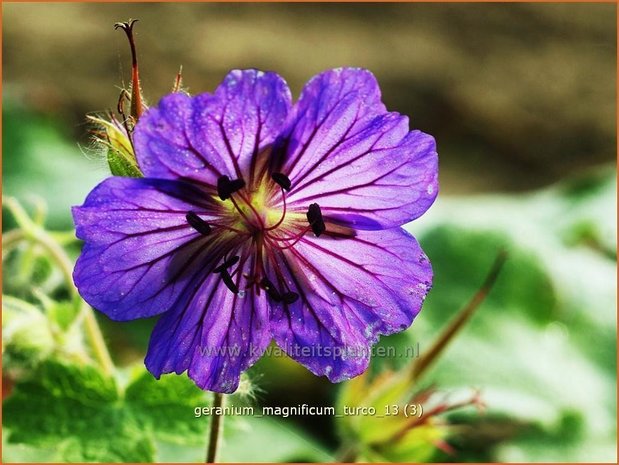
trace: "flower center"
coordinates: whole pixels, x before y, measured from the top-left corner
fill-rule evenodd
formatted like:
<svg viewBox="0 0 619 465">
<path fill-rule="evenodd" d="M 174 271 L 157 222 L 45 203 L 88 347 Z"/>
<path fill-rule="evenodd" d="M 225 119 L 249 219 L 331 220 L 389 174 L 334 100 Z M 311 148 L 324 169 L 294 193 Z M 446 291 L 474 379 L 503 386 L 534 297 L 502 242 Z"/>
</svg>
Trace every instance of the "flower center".
<svg viewBox="0 0 619 465">
<path fill-rule="evenodd" d="M 272 301 L 293 304 L 300 297 L 291 287 L 290 280 L 286 278 L 280 264 L 280 254 L 292 247 L 311 231 L 317 237 L 328 231 L 319 204 L 310 204 L 306 213 L 291 211 L 287 208 L 286 192 L 292 188 L 290 179 L 283 173 L 272 173 L 270 178 L 265 174 L 260 182 L 247 185 L 243 179 L 231 179 L 227 176 L 220 176 L 217 185 L 217 193 L 223 213 L 219 219 L 209 224 L 194 212 L 188 212 L 186 216 L 187 223 L 202 235 L 216 234 L 219 230 L 228 237 L 239 239 L 238 244 L 248 240 L 252 246 L 243 248 L 240 256 L 224 256 L 213 272 L 219 274 L 222 281 L 230 291 L 236 294 L 240 293 L 239 285 L 241 276 L 246 277 L 246 289 L 255 288 L 257 295 L 263 289 Z M 330 233 L 341 236 L 344 230 L 344 237 L 355 235 L 351 229 L 329 224 Z M 277 279 L 274 284 L 267 274 L 267 267 Z"/>
</svg>

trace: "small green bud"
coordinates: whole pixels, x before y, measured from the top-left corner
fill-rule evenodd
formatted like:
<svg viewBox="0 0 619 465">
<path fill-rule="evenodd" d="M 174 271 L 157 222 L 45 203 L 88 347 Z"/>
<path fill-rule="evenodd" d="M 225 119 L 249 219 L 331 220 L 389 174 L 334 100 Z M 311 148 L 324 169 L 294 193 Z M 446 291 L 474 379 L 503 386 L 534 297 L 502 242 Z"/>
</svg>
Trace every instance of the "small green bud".
<svg viewBox="0 0 619 465">
<path fill-rule="evenodd" d="M 445 450 L 449 448 L 445 440 L 451 432 L 451 426 L 440 416 L 449 411 L 471 405 L 482 407 L 478 392 L 471 398 L 459 403 L 448 403 L 443 400 L 437 401 L 436 389 L 416 390 L 410 369 L 397 372 L 388 371 L 375 376 L 372 380 L 367 372 L 345 384 L 340 392 L 337 405 L 338 411 L 342 415 L 338 420 L 339 431 L 345 443 L 356 444 L 357 458 L 374 462 L 415 462 L 419 463 L 428 461 L 438 449 Z"/>
<path fill-rule="evenodd" d="M 365 453 L 367 459 L 374 462 L 417 463 L 425 463 L 431 460 L 436 452 L 437 448 L 444 448 L 444 439 L 449 435 L 449 427 L 441 422 L 431 421 L 426 424 L 415 427 L 408 430 L 395 440 L 369 448 Z"/>
<path fill-rule="evenodd" d="M 95 142 L 103 146 L 106 152 L 107 161 L 112 175 L 128 177 L 141 177 L 143 176 L 138 166 L 133 147 L 128 130 L 118 119 L 111 115 L 109 121 L 103 118 L 90 116 L 87 118 L 99 127 L 95 132 Z"/>
<path fill-rule="evenodd" d="M 35 362 L 48 356 L 54 349 L 55 343 L 52 331 L 44 314 L 33 305 L 12 296 L 3 296 L 2 315 L 2 345 L 3 353 L 13 359 Z"/>
</svg>

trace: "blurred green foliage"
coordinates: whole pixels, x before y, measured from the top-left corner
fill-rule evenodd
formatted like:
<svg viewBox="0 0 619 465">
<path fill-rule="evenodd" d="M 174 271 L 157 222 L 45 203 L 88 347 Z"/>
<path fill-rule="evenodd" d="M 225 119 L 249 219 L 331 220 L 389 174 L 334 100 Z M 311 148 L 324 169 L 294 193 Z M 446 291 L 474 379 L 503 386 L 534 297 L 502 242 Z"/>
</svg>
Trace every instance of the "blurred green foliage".
<svg viewBox="0 0 619 465">
<path fill-rule="evenodd" d="M 3 98 L 3 133 L 2 142 L 3 164 L 3 193 L 25 200 L 38 196 L 45 200 L 49 208 L 48 226 L 53 229 L 71 229 L 70 207 L 81 203 L 90 189 L 107 175 L 107 168 L 104 155 L 98 154 L 87 147 L 81 147 L 76 143 L 70 141 L 66 129 L 57 121 L 49 117 L 33 112 L 8 98 Z M 8 229 L 15 224 L 3 211 L 3 230 Z"/>
<path fill-rule="evenodd" d="M 454 441 L 461 453 L 450 459 L 481 461 L 613 461 L 616 449 L 616 172 L 610 167 L 584 174 L 580 177 L 533 194 L 513 196 L 473 196 L 441 199 L 422 224 L 420 238 L 435 270 L 435 287 L 426 302 L 421 318 L 407 334 L 412 341 L 438 330 L 454 310 L 462 304 L 481 281 L 498 248 L 505 248 L 509 255 L 505 268 L 483 307 L 428 376 L 428 382 L 457 391 L 464 386 L 480 387 L 489 410 L 485 416 L 454 414 L 452 420 L 462 425 L 462 435 Z M 581 234 L 583 222 L 587 224 L 587 234 Z M 419 228 L 412 224 L 410 230 L 419 233 Z M 438 456 L 438 460 L 450 460 L 449 456 Z"/>
<path fill-rule="evenodd" d="M 187 377 L 173 376 L 165 377 L 159 382 L 141 368 L 123 391 L 114 378 L 103 375 L 97 367 L 62 363 L 51 359 L 43 362 L 25 379 L 17 383 L 12 394 L 3 404 L 4 424 L 10 431 L 7 439 L 11 442 L 55 449 L 52 461 L 81 462 L 149 462 L 155 459 L 155 439 L 183 444 L 201 443 L 208 423 L 193 421 L 189 413 L 197 405 L 206 404 L 209 396 L 198 388 Z"/>
</svg>

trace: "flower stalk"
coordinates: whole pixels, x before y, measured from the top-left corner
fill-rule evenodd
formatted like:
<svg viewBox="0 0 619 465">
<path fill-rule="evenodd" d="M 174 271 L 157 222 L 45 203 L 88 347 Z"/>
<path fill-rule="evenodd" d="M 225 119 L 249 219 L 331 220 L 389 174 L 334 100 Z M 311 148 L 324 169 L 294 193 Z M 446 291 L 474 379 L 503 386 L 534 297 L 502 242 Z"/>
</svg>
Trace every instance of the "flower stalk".
<svg viewBox="0 0 619 465">
<path fill-rule="evenodd" d="M 223 430 L 223 415 L 219 413 L 223 408 L 225 404 L 225 395 L 215 391 L 213 399 L 213 405 L 215 413 L 212 417 L 211 426 L 209 434 L 209 439 L 207 447 L 207 452 L 206 463 L 216 463 L 218 450 L 221 440 L 221 434 Z"/>
</svg>

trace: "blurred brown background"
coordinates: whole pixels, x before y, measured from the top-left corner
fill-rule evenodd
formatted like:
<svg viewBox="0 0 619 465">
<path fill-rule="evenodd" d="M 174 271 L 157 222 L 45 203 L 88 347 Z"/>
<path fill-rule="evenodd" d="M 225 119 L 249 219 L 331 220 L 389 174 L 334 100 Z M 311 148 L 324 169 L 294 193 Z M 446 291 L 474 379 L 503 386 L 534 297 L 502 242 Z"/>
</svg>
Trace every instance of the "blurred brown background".
<svg viewBox="0 0 619 465">
<path fill-rule="evenodd" d="M 388 108 L 411 116 L 412 126 L 433 134 L 438 140 L 443 194 L 476 191 L 518 191 L 545 185 L 590 166 L 615 160 L 616 16 L 614 4 L 150 4 L 4 4 L 3 39 L 4 95 L 66 121 L 74 131 L 73 139 L 87 140 L 84 113 L 114 108 L 121 83 L 129 79 L 129 52 L 123 32 L 113 30 L 114 22 L 138 17 L 137 36 L 143 88 L 151 104 L 168 91 L 180 64 L 190 93 L 212 90 L 229 69 L 253 67 L 278 71 L 289 83 L 295 96 L 310 77 L 323 69 L 342 66 L 358 66 L 370 69 L 378 77 Z"/>
</svg>

